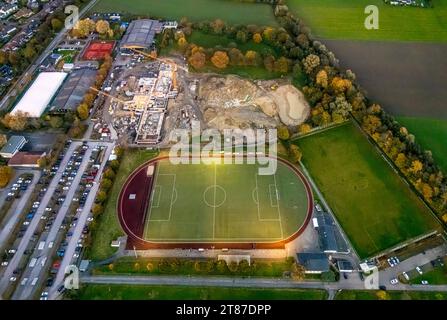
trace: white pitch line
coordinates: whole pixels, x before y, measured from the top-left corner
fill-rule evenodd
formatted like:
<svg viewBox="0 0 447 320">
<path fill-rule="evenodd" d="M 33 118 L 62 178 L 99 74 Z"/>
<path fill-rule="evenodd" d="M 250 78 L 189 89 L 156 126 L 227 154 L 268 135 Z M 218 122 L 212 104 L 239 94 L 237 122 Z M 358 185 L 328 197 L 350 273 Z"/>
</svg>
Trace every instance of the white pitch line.
<svg viewBox="0 0 447 320">
<path fill-rule="evenodd" d="M 216 200 L 217 182 L 217 168 L 215 163 L 214 178 L 214 193 L 213 210 L 213 239 L 215 239 L 215 231 L 216 213 Z"/>
<path fill-rule="evenodd" d="M 151 221 L 150 217 L 152 212 L 152 202 L 151 205 L 149 207 L 149 211 L 147 214 L 146 220 L 144 223 L 145 225 L 143 233 L 144 233 L 144 239 L 146 239 L 149 228 L 150 221 Z M 160 170 L 158 166 L 156 166 L 155 177 L 153 183 L 154 186 L 156 186 L 157 179 L 159 174 L 159 170 Z M 153 197 L 153 195 L 150 196 Z"/>
<path fill-rule="evenodd" d="M 260 213 L 260 201 L 258 185 L 257 180 L 257 173 L 255 173 L 255 184 L 256 188 L 257 200 L 258 200 L 256 204 L 257 206 L 258 216 L 258 220 L 261 221 L 262 221 Z"/>
<path fill-rule="evenodd" d="M 284 238 L 284 234 L 282 224 L 282 219 L 281 214 L 279 200 L 278 202 L 278 206 L 277 206 L 279 218 L 279 222 L 281 231 L 281 238 Z M 272 175 L 274 176 L 275 189 L 278 195 L 278 189 L 276 179 L 276 174 Z"/>
<path fill-rule="evenodd" d="M 170 221 L 171 219 L 172 212 L 172 208 L 174 201 L 173 202 L 175 189 L 176 181 L 176 174 L 172 174 L 174 177 L 172 190 L 171 197 L 171 201 L 170 205 L 169 216 L 167 221 Z"/>
</svg>

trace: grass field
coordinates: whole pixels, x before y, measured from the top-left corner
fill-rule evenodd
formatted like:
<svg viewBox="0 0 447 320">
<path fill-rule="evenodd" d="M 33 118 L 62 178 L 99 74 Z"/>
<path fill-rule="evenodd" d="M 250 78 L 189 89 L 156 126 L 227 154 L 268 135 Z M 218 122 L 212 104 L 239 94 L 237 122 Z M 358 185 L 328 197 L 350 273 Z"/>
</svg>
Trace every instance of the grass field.
<svg viewBox="0 0 447 320">
<path fill-rule="evenodd" d="M 140 165 L 156 155 L 154 151 L 138 151 L 132 150 L 124 153 L 120 168 L 112 188 L 109 195 L 109 199 L 106 205 L 105 210 L 97 223 L 99 224 L 97 229 L 93 237 L 92 245 L 88 252 L 89 259 L 96 260 L 106 259 L 116 251 L 116 248 L 111 248 L 110 245 L 112 240 L 116 240 L 117 237 L 124 235 L 124 233 L 119 223 L 116 209 L 119 192 L 130 173 Z"/>
<path fill-rule="evenodd" d="M 186 0 L 171 0 L 167 1 L 153 0 L 133 0 L 129 1 L 115 0 L 100 0 L 92 10 L 96 12 L 117 12 L 128 13 L 138 15 L 148 15 L 155 17 L 180 20 L 183 16 L 192 21 L 214 20 L 219 18 L 231 24 L 277 25 L 271 6 L 266 4 L 258 4 L 227 0 Z"/>
<path fill-rule="evenodd" d="M 443 171 L 447 173 L 447 150 L 446 146 L 447 136 L 447 120 L 432 119 L 411 117 L 398 117 L 397 120 L 403 125 L 408 128 L 409 131 L 416 136 L 416 140 L 424 149 L 432 151 L 433 157 L 438 165 L 442 168 Z"/>
<path fill-rule="evenodd" d="M 414 41 L 447 42 L 447 0 L 432 0 L 434 8 L 396 7 L 387 5 L 381 0 L 286 0 L 289 7 L 298 17 L 302 18 L 316 36 L 331 39 L 360 40 L 383 40 Z M 365 7 L 369 5 L 376 5 L 379 9 L 379 30 L 368 30 L 364 28 L 364 21 L 367 16 L 364 12 Z"/>
<path fill-rule="evenodd" d="M 429 270 L 427 271 L 424 267 L 424 272 L 421 276 L 417 273 L 417 277 L 410 277 L 410 284 L 421 284 L 422 281 L 428 281 L 429 284 L 434 285 L 438 285 L 447 284 L 447 257 L 443 257 L 443 265 L 437 264 L 433 267 L 432 265 L 428 264 Z"/>
<path fill-rule="evenodd" d="M 297 141 L 303 153 L 303 162 L 328 202 L 359 255 L 363 259 L 410 238 L 418 236 L 432 230 L 438 226 L 428 210 L 392 169 L 352 123 L 328 130 L 324 132 L 303 138 Z"/>
<path fill-rule="evenodd" d="M 62 60 L 66 63 L 73 63 L 74 59 L 78 52 L 77 50 L 61 49 L 57 50 L 54 51 L 54 52 L 62 55 Z"/>
<path fill-rule="evenodd" d="M 258 165 L 249 164 L 174 165 L 167 159 L 158 162 L 150 204 L 146 218 L 145 239 L 156 242 L 271 242 L 286 239 L 298 231 L 306 219 L 309 202 L 307 191 L 304 184 L 291 169 L 279 162 L 276 175 L 258 175 Z"/>
<path fill-rule="evenodd" d="M 422 284 L 420 283 L 424 280 L 429 282 L 427 283 L 434 285 L 438 285 L 447 284 L 447 268 L 443 267 L 444 268 L 438 267 L 415 278 L 411 279 L 410 283 L 415 284 Z"/>
<path fill-rule="evenodd" d="M 103 265 L 99 266 L 92 271 L 94 275 L 152 275 L 190 275 L 207 276 L 211 275 L 216 276 L 241 276 L 264 277 L 273 277 L 280 278 L 284 276 L 284 272 L 291 272 L 293 269 L 293 260 L 277 259 L 251 259 L 251 267 L 243 270 L 231 270 L 228 268 L 218 268 L 216 259 L 201 259 L 169 258 L 146 258 L 124 257 L 113 261 L 113 269 L 108 265 Z"/>
<path fill-rule="evenodd" d="M 438 292 L 416 291 L 387 291 L 386 294 L 388 300 L 447 300 L 447 292 Z M 369 290 L 371 291 L 361 290 L 357 291 L 351 290 L 342 290 L 336 294 L 335 300 L 378 300 L 377 291 Z"/>
<path fill-rule="evenodd" d="M 327 298 L 327 293 L 323 290 L 277 289 L 260 289 L 238 288 L 202 287 L 168 286 L 124 285 L 84 285 L 78 294 L 77 298 L 83 300 L 106 300 L 110 299 L 117 300 L 230 300 L 241 300 L 248 299 L 267 300 L 271 299 L 292 300 L 322 300 Z"/>
</svg>

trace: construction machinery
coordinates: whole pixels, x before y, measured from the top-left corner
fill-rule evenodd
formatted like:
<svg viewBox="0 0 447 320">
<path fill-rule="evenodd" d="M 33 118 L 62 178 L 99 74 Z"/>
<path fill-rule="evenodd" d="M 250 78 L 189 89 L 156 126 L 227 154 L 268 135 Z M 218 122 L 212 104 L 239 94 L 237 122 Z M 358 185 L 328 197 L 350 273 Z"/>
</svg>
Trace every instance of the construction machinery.
<svg viewBox="0 0 447 320">
<path fill-rule="evenodd" d="M 163 62 L 170 65 L 172 68 L 173 73 L 172 76 L 172 81 L 173 89 L 177 91 L 178 90 L 177 85 L 177 69 L 179 68 L 186 72 L 188 71 L 187 68 L 180 66 L 176 63 L 170 59 L 157 57 L 155 52 L 147 53 L 138 49 L 130 48 L 129 49 L 148 58 L 159 61 Z"/>
<path fill-rule="evenodd" d="M 154 52 L 150 53 L 147 53 L 143 51 L 136 49 L 132 48 L 128 48 L 131 50 L 148 58 L 162 62 L 166 63 L 174 67 L 174 71 L 177 71 L 177 67 L 178 68 L 186 72 L 188 71 L 188 69 L 184 67 L 180 66 L 172 60 L 167 58 L 163 58 L 157 57 L 157 56 Z"/>
</svg>

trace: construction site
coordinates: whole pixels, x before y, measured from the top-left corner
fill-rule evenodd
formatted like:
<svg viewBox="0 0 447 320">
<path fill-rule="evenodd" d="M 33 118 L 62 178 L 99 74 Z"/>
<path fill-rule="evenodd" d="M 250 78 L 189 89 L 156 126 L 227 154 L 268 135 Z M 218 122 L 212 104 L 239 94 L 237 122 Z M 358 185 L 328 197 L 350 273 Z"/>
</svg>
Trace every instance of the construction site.
<svg viewBox="0 0 447 320">
<path fill-rule="evenodd" d="M 158 57 L 153 37 L 141 37 L 142 30 L 154 28 L 154 35 L 163 29 L 163 25 L 148 20 L 129 28 L 128 41 L 121 43 L 120 51 L 114 62 L 109 82 L 98 93 L 105 99 L 101 114 L 97 118 L 99 122 L 95 127 L 105 138 L 109 131 L 104 134 L 103 129 L 111 125 L 120 141 L 129 145 L 165 146 L 169 144 L 169 133 L 176 129 L 190 129 L 193 121 L 199 121 L 202 129 L 213 128 L 218 130 L 258 128 L 262 129 L 275 128 L 279 125 L 296 126 L 304 122 L 310 114 L 310 108 L 303 94 L 291 84 L 289 79 L 262 80 L 254 81 L 233 75 L 189 72 L 187 63 L 182 56 Z"/>
</svg>

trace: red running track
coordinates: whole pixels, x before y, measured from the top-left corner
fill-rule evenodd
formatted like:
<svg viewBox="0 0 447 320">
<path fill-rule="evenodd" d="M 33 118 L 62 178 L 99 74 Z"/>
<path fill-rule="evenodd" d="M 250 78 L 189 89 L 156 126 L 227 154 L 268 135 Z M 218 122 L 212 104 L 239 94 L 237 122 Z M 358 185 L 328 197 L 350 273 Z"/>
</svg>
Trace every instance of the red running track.
<svg viewBox="0 0 447 320">
<path fill-rule="evenodd" d="M 153 177 L 147 177 L 147 167 L 152 164 L 156 168 L 157 162 L 170 158 L 167 156 L 152 159 L 138 167 L 129 177 L 126 181 L 120 193 L 117 206 L 117 210 L 120 223 L 123 229 L 128 236 L 127 247 L 129 250 L 135 248 L 139 250 L 152 249 L 170 249 L 179 248 L 183 249 L 196 248 L 215 248 L 244 249 L 263 249 L 284 248 L 284 245 L 300 236 L 307 226 L 311 219 L 313 208 L 313 193 L 310 185 L 303 173 L 295 166 L 286 160 L 279 158 L 276 159 L 285 165 L 294 172 L 303 183 L 306 190 L 308 201 L 308 205 L 305 222 L 297 229 L 297 231 L 287 238 L 280 241 L 272 242 L 236 242 L 232 243 L 224 242 L 205 242 L 201 243 L 197 242 L 186 243 L 174 242 L 154 242 L 143 239 L 146 215 L 153 184 Z M 135 200 L 130 200 L 129 197 L 132 193 L 136 196 Z"/>
</svg>

